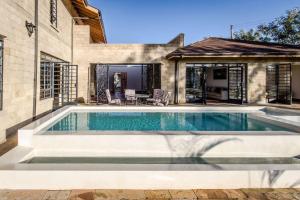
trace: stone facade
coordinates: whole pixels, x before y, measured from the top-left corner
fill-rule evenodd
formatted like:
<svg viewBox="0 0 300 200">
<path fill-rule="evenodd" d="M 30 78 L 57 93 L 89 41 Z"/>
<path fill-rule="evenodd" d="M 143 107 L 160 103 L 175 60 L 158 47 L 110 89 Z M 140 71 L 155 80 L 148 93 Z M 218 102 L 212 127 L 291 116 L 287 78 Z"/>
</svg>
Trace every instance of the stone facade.
<svg viewBox="0 0 300 200">
<path fill-rule="evenodd" d="M 89 42 L 89 26 L 81 26 L 74 26 L 74 63 L 78 64 L 79 68 L 79 97 L 82 97 L 88 101 L 89 95 L 88 82 L 89 84 L 89 69 L 92 64 L 141 64 L 161 63 L 161 83 L 162 89 L 172 92 L 174 95 L 174 88 L 175 66 L 173 61 L 170 61 L 165 58 L 167 54 L 172 52 L 182 45 L 182 41 L 176 42 L 173 40 L 167 44 L 94 44 Z"/>
<path fill-rule="evenodd" d="M 67 62 L 72 62 L 72 25 L 73 21 L 72 17 L 62 1 L 58 1 L 58 18 L 57 27 L 52 26 L 49 20 L 49 15 L 50 11 L 49 0 L 44 0 L 39 2 L 39 43 L 38 41 L 39 46 L 38 50 L 39 54 L 42 52 Z M 52 109 L 53 103 L 53 99 L 40 100 L 39 95 L 40 97 L 39 88 L 37 91 L 37 115 L 43 113 Z M 38 89 L 39 87 L 40 80 L 40 76 L 38 76 Z M 40 67 L 38 67 L 38 75 L 40 74 Z M 42 57 L 39 55 L 38 58 Z"/>
<path fill-rule="evenodd" d="M 0 35 L 4 36 L 4 44 L 3 87 L 4 92 L 3 95 L 3 109 L 0 113 L 0 119 L 1 123 L 0 128 L 0 143 L 5 140 L 5 136 L 6 128 L 14 125 L 18 122 L 26 120 L 32 117 L 33 82 L 34 50 L 34 37 L 29 38 L 25 26 L 25 20 L 32 21 L 34 20 L 34 0 L 10 1 L 1 0 L 0 13 L 1 13 L 0 22 L 2 24 L 0 27 Z"/>
<path fill-rule="evenodd" d="M 34 32 L 30 38 L 25 25 L 26 20 L 34 24 L 35 22 L 35 0 L 1 0 L 0 3 L 0 21 L 1 25 L 0 30 L 0 36 L 4 36 L 4 73 L 3 77 L 4 81 L 3 86 L 3 109 L 0 113 L 0 143 L 5 140 L 7 129 L 27 120 L 29 120 L 33 117 L 34 79 L 35 39 L 36 35 Z M 61 0 L 58 0 L 57 11 L 58 9 L 58 24 L 57 28 L 53 27 L 50 22 L 50 5 L 49 0 L 39 0 L 38 14 L 39 18 L 38 29 L 38 58 L 40 58 L 40 53 L 43 52 L 58 58 L 71 62 L 72 40 L 72 17 Z M 39 96 L 39 72 L 39 66 L 40 60 L 38 60 L 37 98 L 37 115 L 52 109 L 53 99 L 49 99 L 40 101 Z"/>
</svg>

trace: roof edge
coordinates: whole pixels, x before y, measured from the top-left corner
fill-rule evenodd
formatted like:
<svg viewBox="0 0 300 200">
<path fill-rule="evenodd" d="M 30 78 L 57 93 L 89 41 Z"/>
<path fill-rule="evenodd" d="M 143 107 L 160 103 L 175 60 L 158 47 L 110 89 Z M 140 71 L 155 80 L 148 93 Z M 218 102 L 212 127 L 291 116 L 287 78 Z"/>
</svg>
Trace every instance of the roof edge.
<svg viewBox="0 0 300 200">
<path fill-rule="evenodd" d="M 279 54 L 273 53 L 275 54 L 212 54 L 194 55 L 180 55 L 182 54 L 174 55 L 168 55 L 165 57 L 169 60 L 175 59 L 192 58 L 203 58 L 218 57 L 225 58 L 223 57 L 242 58 L 258 58 L 260 57 L 265 58 L 272 57 L 291 58 L 300 58 L 300 53 L 294 54 Z"/>
<path fill-rule="evenodd" d="M 91 6 L 88 2 L 88 0 L 68 0 L 70 1 L 78 16 L 72 16 L 75 17 L 82 18 L 84 19 L 80 20 L 82 24 L 87 25 L 88 25 L 95 30 L 98 30 L 98 34 L 91 33 L 91 37 L 96 39 L 94 40 L 102 43 L 107 43 L 107 39 L 106 34 L 104 23 L 101 11 L 97 8 L 93 6 Z M 89 21 L 91 22 L 89 22 L 85 20 L 92 20 L 93 22 Z M 82 14 L 82 10 L 86 12 L 84 12 Z M 90 24 L 95 24 L 95 26 Z M 90 13 L 91 14 L 86 14 L 86 13 Z"/>
<path fill-rule="evenodd" d="M 285 43 L 272 42 L 256 41 L 244 40 L 238 39 L 234 39 L 218 37 L 210 37 L 204 40 L 211 39 L 218 39 L 228 41 L 240 42 L 245 43 L 251 44 L 264 45 L 264 44 L 266 45 L 283 46 L 293 48 L 299 48 L 300 50 L 300 45 L 284 44 Z"/>
<path fill-rule="evenodd" d="M 101 9 L 95 8 L 97 7 L 91 6 L 88 2 L 88 0 L 84 0 L 85 6 L 93 11 L 98 14 L 99 20 L 99 22 L 102 28 L 103 32 L 104 43 L 107 43 L 107 39 L 105 29 L 103 18 L 102 14 L 100 10 Z"/>
<path fill-rule="evenodd" d="M 294 56 L 299 57 L 300 55 L 300 45 L 295 45 L 285 44 L 270 42 L 250 41 L 244 40 L 232 39 L 217 37 L 210 37 L 199 41 L 195 42 L 183 47 L 177 49 L 166 56 L 167 59 L 181 58 L 184 57 L 186 58 L 191 57 L 193 58 L 198 57 L 226 57 L 230 56 L 235 57 L 239 56 L 240 57 L 266 57 L 275 56 L 292 57 Z M 289 51 L 277 51 L 271 52 L 273 51 L 265 52 L 240 52 L 242 53 L 236 52 L 228 52 L 230 53 L 222 52 L 211 53 L 201 52 L 180 52 L 189 49 L 193 49 L 193 48 L 197 49 L 197 44 L 202 44 L 200 43 L 204 42 L 210 40 L 214 40 L 214 42 L 234 42 L 243 44 L 254 45 L 268 46 L 274 48 L 282 48 L 280 49 L 288 48 L 293 49 L 288 52 Z"/>
</svg>

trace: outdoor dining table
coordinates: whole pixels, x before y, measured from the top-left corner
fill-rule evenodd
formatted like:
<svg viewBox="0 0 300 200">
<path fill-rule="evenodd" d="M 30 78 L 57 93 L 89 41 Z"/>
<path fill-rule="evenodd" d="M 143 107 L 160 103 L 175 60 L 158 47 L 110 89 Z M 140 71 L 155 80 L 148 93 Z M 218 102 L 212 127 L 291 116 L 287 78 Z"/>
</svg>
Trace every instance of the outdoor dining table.
<svg viewBox="0 0 300 200">
<path fill-rule="evenodd" d="M 146 102 L 146 100 L 151 96 L 147 94 L 136 94 L 137 101 L 139 105 L 140 105 Z"/>
</svg>

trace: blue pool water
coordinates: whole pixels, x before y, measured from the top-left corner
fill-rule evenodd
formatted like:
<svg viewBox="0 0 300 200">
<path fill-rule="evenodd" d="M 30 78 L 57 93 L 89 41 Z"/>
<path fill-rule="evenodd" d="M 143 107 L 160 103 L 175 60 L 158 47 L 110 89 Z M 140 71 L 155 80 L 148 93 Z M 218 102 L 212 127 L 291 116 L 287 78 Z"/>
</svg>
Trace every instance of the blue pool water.
<svg viewBox="0 0 300 200">
<path fill-rule="evenodd" d="M 171 112 L 173 113 L 157 112 L 156 113 L 148 112 L 72 112 L 49 128 L 48 131 L 118 131 L 116 130 L 123 131 L 289 131 L 288 129 L 269 123 L 254 118 L 249 116 L 252 114 L 242 113 L 181 113 Z"/>
</svg>

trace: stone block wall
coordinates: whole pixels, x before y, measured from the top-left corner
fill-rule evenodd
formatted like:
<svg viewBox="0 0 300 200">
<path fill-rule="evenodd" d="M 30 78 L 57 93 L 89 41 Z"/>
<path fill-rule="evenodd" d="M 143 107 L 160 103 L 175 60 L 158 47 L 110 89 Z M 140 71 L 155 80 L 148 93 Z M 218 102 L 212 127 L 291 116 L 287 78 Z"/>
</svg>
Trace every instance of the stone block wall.
<svg viewBox="0 0 300 200">
<path fill-rule="evenodd" d="M 29 37 L 25 25 L 25 21 L 34 22 L 34 0 L 9 0 L 11 1 L 1 0 L 0 13 L 0 35 L 4 35 L 4 52 L 3 75 L 3 109 L 0 113 L 0 144 L 6 139 L 6 129 L 32 117 L 33 88 L 34 44 L 34 37 Z"/>
<path fill-rule="evenodd" d="M 39 54 L 38 58 L 40 59 L 41 52 L 45 53 L 52 56 L 60 59 L 66 62 L 72 62 L 72 25 L 73 21 L 72 17 L 62 1 L 60 0 L 57 1 L 58 4 L 57 7 L 58 16 L 57 27 L 53 26 L 50 21 L 50 5 L 49 0 L 43 0 L 39 2 L 39 35 L 38 50 Z M 37 81 L 38 85 L 37 96 L 37 115 L 48 111 L 53 108 L 53 99 L 40 100 L 40 75 L 40 67 L 38 67 L 38 77 Z"/>
<path fill-rule="evenodd" d="M 22 122 L 29 120 L 33 117 L 33 94 L 34 82 L 35 34 L 34 32 L 30 38 L 25 25 L 25 20 L 34 24 L 35 0 L 0 0 L 0 37 L 4 36 L 4 49 L 3 90 L 3 110 L 0 111 L 0 143 L 5 141 L 7 129 L 8 129 Z M 72 32 L 72 18 L 62 1 L 58 0 L 58 28 L 52 28 L 50 21 L 50 0 L 39 0 L 39 29 L 38 56 L 40 59 L 40 51 L 56 57 L 71 62 Z M 37 114 L 39 114 L 52 109 L 52 99 L 39 101 L 39 75 L 40 71 L 38 66 L 37 95 Z"/>
<path fill-rule="evenodd" d="M 174 62 L 167 60 L 165 57 L 167 54 L 175 50 L 179 47 L 179 43 L 173 44 L 103 44 L 91 44 L 88 39 L 90 34 L 89 26 L 78 25 L 74 27 L 74 63 L 79 64 L 79 83 L 78 85 L 79 97 L 84 97 L 85 101 L 89 99 L 89 93 L 88 89 L 89 81 L 89 69 L 92 64 L 140 64 L 161 63 L 161 84 L 163 89 L 170 91 L 174 94 L 174 82 L 175 74 Z"/>
</svg>

